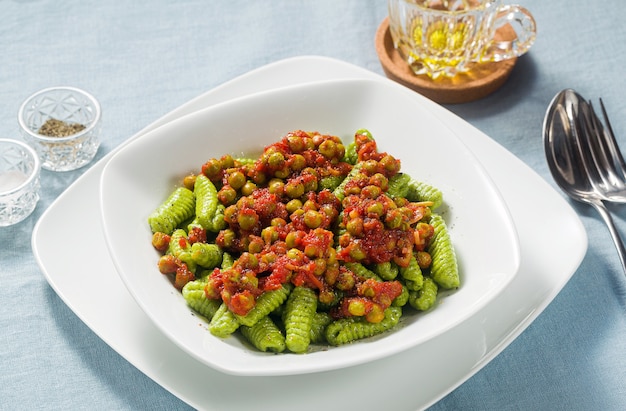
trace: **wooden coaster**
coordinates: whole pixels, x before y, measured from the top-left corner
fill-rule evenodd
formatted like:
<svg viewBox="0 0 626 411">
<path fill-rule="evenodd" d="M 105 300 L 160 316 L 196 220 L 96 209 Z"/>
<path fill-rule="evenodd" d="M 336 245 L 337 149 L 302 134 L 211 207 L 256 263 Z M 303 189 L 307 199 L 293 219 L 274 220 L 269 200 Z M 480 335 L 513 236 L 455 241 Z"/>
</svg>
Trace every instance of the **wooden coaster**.
<svg viewBox="0 0 626 411">
<path fill-rule="evenodd" d="M 492 93 L 504 84 L 508 78 L 517 60 L 516 58 L 511 59 L 500 62 L 476 64 L 471 71 L 459 74 L 454 77 L 441 77 L 435 80 L 425 75 L 415 75 L 409 66 L 394 47 L 389 28 L 388 18 L 384 19 L 377 31 L 375 41 L 376 49 L 383 69 L 387 77 L 418 92 L 428 98 L 441 104 L 453 104 L 464 103 L 480 99 Z"/>
</svg>

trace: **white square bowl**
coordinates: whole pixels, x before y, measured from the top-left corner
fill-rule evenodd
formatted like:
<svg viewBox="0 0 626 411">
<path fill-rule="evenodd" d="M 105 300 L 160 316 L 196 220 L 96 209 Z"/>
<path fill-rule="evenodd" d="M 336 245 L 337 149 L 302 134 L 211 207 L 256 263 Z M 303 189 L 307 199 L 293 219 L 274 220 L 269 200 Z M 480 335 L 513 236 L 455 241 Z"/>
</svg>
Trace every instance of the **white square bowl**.
<svg viewBox="0 0 626 411">
<path fill-rule="evenodd" d="M 492 300 L 515 276 L 520 263 L 519 248 L 516 231 L 503 200 L 478 161 L 446 126 L 416 103 L 410 92 L 402 87 L 369 80 L 339 80 L 306 84 L 268 91 L 229 101 L 188 115 L 165 125 L 130 143 L 111 158 L 103 171 L 101 182 L 102 221 L 109 251 L 121 278 L 139 305 L 163 333 L 189 354 L 211 367 L 235 375 L 261 376 L 299 374 L 323 371 L 359 364 L 388 356 L 427 341 L 469 317 Z M 429 312 L 404 315 L 399 326 L 383 335 L 343 346 L 313 350 L 306 354 L 276 354 L 256 352 L 234 335 L 224 340 L 211 335 L 200 317 L 193 315 L 182 296 L 156 267 L 159 254 L 151 245 L 151 232 L 146 219 L 188 172 L 197 171 L 207 159 L 229 153 L 235 156 L 259 154 L 265 146 L 276 141 L 289 131 L 301 129 L 336 135 L 348 139 L 361 127 L 371 131 L 382 151 L 387 151 L 402 160 L 402 171 L 443 190 L 445 205 L 439 210 L 446 220 L 457 254 L 461 276 L 461 288 L 440 296 L 436 307 Z"/>
</svg>

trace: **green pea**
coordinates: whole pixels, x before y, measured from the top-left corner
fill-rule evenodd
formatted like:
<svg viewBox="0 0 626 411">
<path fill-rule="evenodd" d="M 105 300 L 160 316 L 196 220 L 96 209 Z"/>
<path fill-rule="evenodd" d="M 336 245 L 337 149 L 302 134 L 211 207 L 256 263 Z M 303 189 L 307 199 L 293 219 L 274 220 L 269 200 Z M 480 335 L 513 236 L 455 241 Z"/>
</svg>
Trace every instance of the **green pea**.
<svg viewBox="0 0 626 411">
<path fill-rule="evenodd" d="M 298 209 L 302 208 L 303 206 L 302 202 L 298 199 L 291 199 L 286 205 L 286 209 L 290 214 L 294 212 Z"/>
<path fill-rule="evenodd" d="M 375 202 L 367 206 L 367 213 L 370 214 L 374 214 L 378 216 L 381 216 L 384 212 L 384 207 L 382 203 L 379 202 Z"/>
<path fill-rule="evenodd" d="M 290 161 L 290 167 L 292 171 L 296 172 L 301 170 L 305 168 L 306 166 L 306 160 L 303 156 L 299 154 L 294 154 Z"/>
<path fill-rule="evenodd" d="M 267 160 L 268 165 L 273 168 L 279 168 L 283 167 L 285 160 L 285 159 L 282 153 L 278 152 L 273 152 L 275 153 L 270 154 Z"/>
<path fill-rule="evenodd" d="M 353 218 L 348 221 L 346 225 L 346 230 L 353 236 L 357 237 L 362 236 L 364 227 L 363 224 L 363 220 L 360 218 Z"/>
<path fill-rule="evenodd" d="M 299 136 L 289 136 L 287 139 L 288 144 L 290 149 L 293 153 L 299 153 L 305 151 L 306 147 L 305 143 L 303 138 Z"/>
<path fill-rule="evenodd" d="M 241 229 L 247 231 L 252 229 L 258 222 L 258 215 L 252 210 L 247 211 L 249 212 L 244 213 L 240 213 L 238 216 L 237 221 Z"/>
<path fill-rule="evenodd" d="M 330 140 L 325 140 L 319 145 L 318 150 L 322 155 L 328 159 L 334 158 L 336 155 L 336 143 Z"/>
<path fill-rule="evenodd" d="M 373 199 L 377 198 L 381 193 L 381 188 L 375 185 L 368 185 L 361 190 L 361 195 L 366 198 Z"/>
<path fill-rule="evenodd" d="M 303 252 L 296 248 L 292 248 L 287 252 L 287 256 L 291 259 L 295 261 L 302 261 L 304 257 L 304 256 Z"/>
<path fill-rule="evenodd" d="M 234 189 L 237 190 L 241 188 L 246 182 L 246 178 L 244 174 L 240 171 L 237 170 L 229 174 L 227 180 L 228 184 Z"/>
<path fill-rule="evenodd" d="M 220 161 L 220 160 L 214 158 L 209 160 L 202 166 L 202 171 L 206 176 L 210 178 L 216 176 L 222 169 L 222 165 Z"/>
<path fill-rule="evenodd" d="M 242 195 L 247 196 L 251 195 L 257 187 L 258 186 L 254 183 L 250 181 L 248 181 L 241 187 L 241 191 Z"/>
<path fill-rule="evenodd" d="M 228 185 L 226 185 L 222 187 L 218 193 L 218 200 L 224 205 L 229 205 L 233 204 L 237 196 L 237 193 L 235 189 Z"/>
<path fill-rule="evenodd" d="M 285 239 L 285 242 L 288 248 L 293 248 L 297 246 L 298 242 L 298 237 L 297 233 L 292 231 L 288 233 Z"/>
<path fill-rule="evenodd" d="M 227 229 L 222 231 L 221 236 L 223 244 L 224 247 L 229 248 L 233 246 L 235 241 L 236 235 L 234 231 L 230 229 Z"/>
<path fill-rule="evenodd" d="M 266 244 L 270 244 L 274 242 L 278 239 L 278 232 L 275 226 L 270 226 L 264 228 L 261 233 L 261 237 L 264 241 Z"/>
<path fill-rule="evenodd" d="M 252 239 L 249 244 L 248 247 L 248 251 L 251 253 L 259 253 L 263 250 L 265 243 L 261 238 L 255 237 L 257 238 Z"/>
<path fill-rule="evenodd" d="M 283 193 L 284 186 L 284 182 L 280 179 L 276 178 L 272 178 L 274 179 L 271 179 L 268 185 L 268 189 L 270 193 L 280 195 Z"/>
<path fill-rule="evenodd" d="M 296 198 L 300 197 L 304 194 L 305 190 L 304 186 L 302 183 L 296 182 L 288 182 L 285 186 L 285 193 L 291 198 Z"/>
<path fill-rule="evenodd" d="M 286 165 L 281 168 L 275 171 L 274 174 L 275 177 L 281 179 L 285 179 L 291 174 L 291 170 Z"/>
<path fill-rule="evenodd" d="M 353 247 L 351 248 L 349 253 L 350 257 L 357 261 L 358 261 L 362 260 L 366 258 L 366 254 L 358 243 L 355 243 Z"/>
<path fill-rule="evenodd" d="M 220 160 L 222 167 L 222 169 L 226 169 L 234 167 L 234 158 L 230 155 L 223 155 Z"/>
<path fill-rule="evenodd" d="M 322 215 L 318 212 L 314 210 L 310 210 L 305 212 L 304 217 L 304 222 L 307 226 L 308 227 L 312 229 L 317 228 L 323 223 L 323 219 Z"/>
</svg>

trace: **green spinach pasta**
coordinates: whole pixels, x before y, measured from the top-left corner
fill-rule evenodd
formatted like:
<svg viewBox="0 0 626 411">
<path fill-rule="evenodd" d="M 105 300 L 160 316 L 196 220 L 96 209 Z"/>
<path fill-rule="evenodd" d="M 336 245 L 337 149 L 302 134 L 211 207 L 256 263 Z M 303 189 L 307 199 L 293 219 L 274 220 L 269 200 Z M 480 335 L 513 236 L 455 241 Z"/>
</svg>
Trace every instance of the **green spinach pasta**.
<svg viewBox="0 0 626 411">
<path fill-rule="evenodd" d="M 262 352 L 304 354 L 316 346 L 346 344 L 394 330 L 406 310 L 428 311 L 436 308 L 439 290 L 455 289 L 461 286 L 456 255 L 444 218 L 437 210 L 443 203 L 442 191 L 400 170 L 400 160 L 380 150 L 370 132 L 361 128 L 347 146 L 336 136 L 298 130 L 287 134 L 274 144 L 267 146 L 258 158 L 234 158 L 230 155 L 209 159 L 198 172 L 188 176 L 147 219 L 153 233 L 152 244 L 160 253 L 158 270 L 169 277 L 190 308 L 206 319 L 208 331 L 218 337 L 240 336 L 247 344 Z"/>
</svg>

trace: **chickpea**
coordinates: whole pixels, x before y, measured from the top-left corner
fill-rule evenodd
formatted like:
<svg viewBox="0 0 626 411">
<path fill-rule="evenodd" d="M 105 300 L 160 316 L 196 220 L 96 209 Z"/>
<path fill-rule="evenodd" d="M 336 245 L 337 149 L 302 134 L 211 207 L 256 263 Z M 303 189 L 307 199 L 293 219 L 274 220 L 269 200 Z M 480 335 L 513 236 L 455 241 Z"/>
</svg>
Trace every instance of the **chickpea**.
<svg viewBox="0 0 626 411">
<path fill-rule="evenodd" d="M 316 134 L 312 136 L 312 141 L 315 146 L 316 147 L 317 147 L 325 141 L 324 136 L 323 136 L 319 134 Z"/>
<path fill-rule="evenodd" d="M 311 167 L 306 167 L 302 170 L 301 174 L 304 175 L 309 175 L 313 176 L 317 179 L 319 178 L 319 174 L 317 170 L 315 168 Z"/>
<path fill-rule="evenodd" d="M 338 216 L 338 211 L 330 204 L 323 204 L 320 208 L 320 212 L 324 213 L 330 221 L 334 221 Z"/>
<path fill-rule="evenodd" d="M 238 262 L 241 266 L 241 267 L 249 269 L 253 269 L 257 268 L 259 264 L 258 259 L 255 255 L 249 252 L 243 252 L 239 258 L 237 260 L 237 264 Z"/>
<path fill-rule="evenodd" d="M 163 274 L 170 274 L 175 273 L 178 267 L 180 262 L 177 258 L 172 255 L 167 254 L 160 257 L 158 261 L 158 267 L 159 271 Z"/>
<path fill-rule="evenodd" d="M 303 137 L 303 139 L 305 146 L 305 150 L 314 150 L 316 147 L 316 145 L 313 138 L 309 137 Z"/>
<path fill-rule="evenodd" d="M 168 248 L 171 237 L 168 235 L 162 232 L 155 232 L 153 235 L 152 240 L 152 244 L 155 249 L 161 252 L 165 252 Z"/>
<path fill-rule="evenodd" d="M 337 253 L 335 249 L 331 247 L 327 251 L 326 261 L 328 266 L 333 266 L 338 265 L 337 262 Z"/>
<path fill-rule="evenodd" d="M 345 154 L 345 146 L 340 142 L 336 144 L 335 149 L 335 158 L 339 160 L 343 158 Z"/>
</svg>

